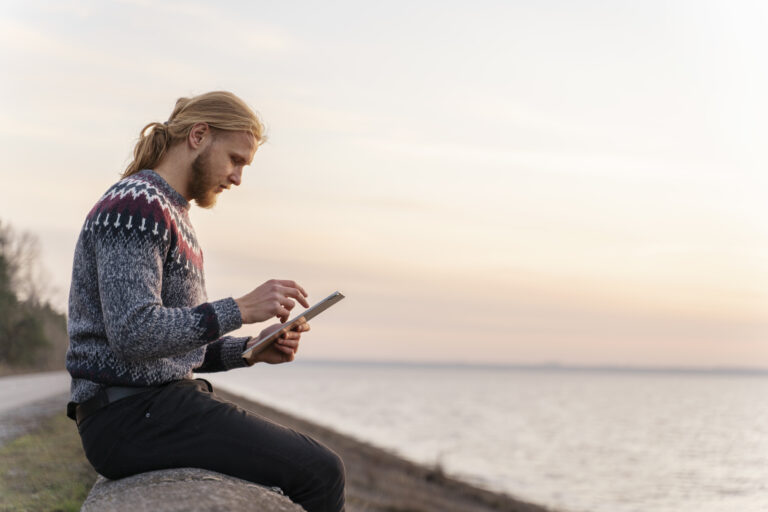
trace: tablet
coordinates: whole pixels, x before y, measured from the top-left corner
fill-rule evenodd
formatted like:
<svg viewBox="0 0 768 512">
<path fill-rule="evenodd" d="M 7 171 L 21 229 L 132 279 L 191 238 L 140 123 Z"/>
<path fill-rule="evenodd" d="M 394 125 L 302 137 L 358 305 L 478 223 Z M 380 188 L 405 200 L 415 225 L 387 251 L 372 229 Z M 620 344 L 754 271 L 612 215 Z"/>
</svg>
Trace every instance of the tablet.
<svg viewBox="0 0 768 512">
<path fill-rule="evenodd" d="M 284 324 L 282 329 L 279 329 L 259 340 L 241 354 L 244 357 L 253 351 L 257 353 L 262 351 L 271 345 L 280 336 L 283 331 L 290 331 L 302 318 L 308 321 L 332 306 L 344 298 L 344 295 L 337 291 L 307 309 L 302 313 Z"/>
</svg>

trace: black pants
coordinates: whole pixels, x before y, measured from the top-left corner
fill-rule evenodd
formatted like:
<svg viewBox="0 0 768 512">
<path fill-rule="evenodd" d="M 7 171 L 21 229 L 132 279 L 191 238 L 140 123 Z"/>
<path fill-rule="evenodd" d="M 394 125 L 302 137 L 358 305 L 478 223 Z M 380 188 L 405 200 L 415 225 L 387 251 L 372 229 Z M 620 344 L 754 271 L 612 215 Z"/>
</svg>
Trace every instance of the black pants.
<svg viewBox="0 0 768 512">
<path fill-rule="evenodd" d="M 118 400 L 85 419 L 78 427 L 86 456 L 99 474 L 114 479 L 152 470 L 185 467 L 204 468 L 264 485 L 280 487 L 286 495 L 309 511 L 339 512 L 344 510 L 344 469 L 342 461 L 334 452 L 307 436 L 276 424 L 215 396 L 209 382 L 200 379 L 178 381 L 144 393 Z"/>
</svg>

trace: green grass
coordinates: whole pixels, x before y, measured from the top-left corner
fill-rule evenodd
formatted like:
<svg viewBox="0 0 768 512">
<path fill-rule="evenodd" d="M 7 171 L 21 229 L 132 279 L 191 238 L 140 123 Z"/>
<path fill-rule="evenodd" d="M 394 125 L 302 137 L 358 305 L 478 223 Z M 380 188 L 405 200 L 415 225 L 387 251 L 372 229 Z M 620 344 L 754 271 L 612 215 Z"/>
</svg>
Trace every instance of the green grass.
<svg viewBox="0 0 768 512">
<path fill-rule="evenodd" d="M 0 512 L 52 511 L 61 512 L 78 511 L 96 479 L 97 475 L 85 457 L 76 428 L 73 422 L 64 415 L 57 415 L 45 421 L 34 431 L 18 438 L 0 448 Z"/>
</svg>

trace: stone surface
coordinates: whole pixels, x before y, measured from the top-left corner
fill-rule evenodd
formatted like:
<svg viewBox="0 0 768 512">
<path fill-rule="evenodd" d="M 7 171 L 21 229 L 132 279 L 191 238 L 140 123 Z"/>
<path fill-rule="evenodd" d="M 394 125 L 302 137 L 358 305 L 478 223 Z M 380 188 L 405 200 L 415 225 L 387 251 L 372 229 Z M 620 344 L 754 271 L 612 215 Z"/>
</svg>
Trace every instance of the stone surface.
<svg viewBox="0 0 768 512">
<path fill-rule="evenodd" d="M 275 490 L 222 474 L 195 468 L 182 468 L 148 472 L 117 480 L 110 480 L 100 477 L 92 489 L 80 512 L 177 512 L 249 511 L 272 512 L 303 512 L 303 508 Z"/>
</svg>

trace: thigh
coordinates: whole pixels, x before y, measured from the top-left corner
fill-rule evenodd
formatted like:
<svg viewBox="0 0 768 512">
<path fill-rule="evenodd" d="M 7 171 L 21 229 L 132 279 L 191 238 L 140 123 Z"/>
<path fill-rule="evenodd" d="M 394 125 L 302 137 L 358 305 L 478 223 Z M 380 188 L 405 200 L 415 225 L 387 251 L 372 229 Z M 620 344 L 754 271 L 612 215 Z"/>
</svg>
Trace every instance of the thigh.
<svg viewBox="0 0 768 512">
<path fill-rule="evenodd" d="M 111 405 L 93 417 L 100 423 L 89 425 L 87 419 L 81 430 L 85 447 L 87 438 L 95 438 L 100 453 L 90 456 L 98 471 L 111 479 L 151 470 L 179 467 L 197 467 L 220 472 L 265 485 L 278 486 L 290 494 L 291 489 L 321 484 L 330 472 L 336 471 L 337 457 L 329 450 L 309 437 L 263 418 L 215 396 L 202 380 L 171 384 L 138 399 L 129 398 Z M 109 413 L 102 418 L 102 412 Z"/>
</svg>

